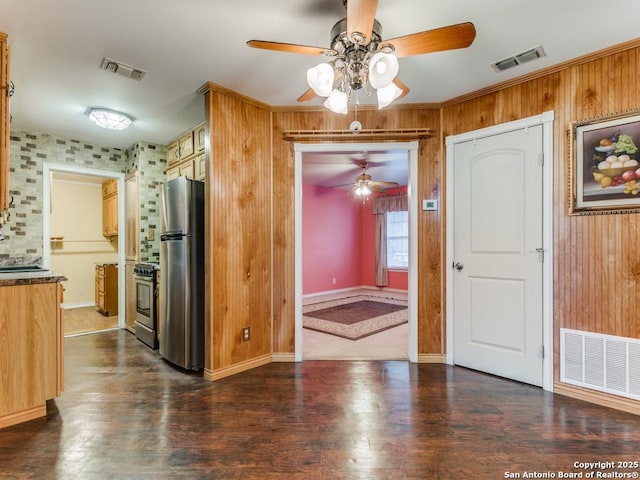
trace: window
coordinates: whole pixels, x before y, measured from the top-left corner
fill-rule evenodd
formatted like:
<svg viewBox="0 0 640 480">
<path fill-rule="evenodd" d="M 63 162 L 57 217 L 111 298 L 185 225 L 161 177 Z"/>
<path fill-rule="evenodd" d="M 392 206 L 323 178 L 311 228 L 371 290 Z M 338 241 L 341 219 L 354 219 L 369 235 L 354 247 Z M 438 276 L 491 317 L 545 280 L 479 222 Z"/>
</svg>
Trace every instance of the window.
<svg viewBox="0 0 640 480">
<path fill-rule="evenodd" d="M 387 268 L 397 268 L 404 269 L 408 268 L 408 261 L 409 257 L 408 252 L 408 211 L 388 211 L 386 215 L 387 236 L 386 240 L 387 248 Z"/>
</svg>

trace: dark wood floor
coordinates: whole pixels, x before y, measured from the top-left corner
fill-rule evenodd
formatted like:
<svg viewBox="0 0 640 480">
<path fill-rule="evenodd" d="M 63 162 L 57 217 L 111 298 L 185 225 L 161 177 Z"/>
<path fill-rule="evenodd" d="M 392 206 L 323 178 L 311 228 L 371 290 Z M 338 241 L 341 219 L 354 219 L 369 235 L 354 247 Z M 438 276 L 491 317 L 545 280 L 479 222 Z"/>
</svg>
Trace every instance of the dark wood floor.
<svg viewBox="0 0 640 480">
<path fill-rule="evenodd" d="M 0 430 L 0 478 L 69 479 L 298 479 L 389 479 L 506 479 L 510 473 L 553 472 L 586 473 L 595 470 L 576 468 L 573 462 L 640 461 L 640 417 L 543 392 L 537 388 L 454 367 L 428 364 L 415 365 L 400 361 L 313 361 L 272 364 L 213 383 L 172 368 L 126 331 L 115 331 L 65 339 L 66 389 L 62 397 L 50 403 L 47 418 Z M 616 468 L 597 471 L 628 473 L 639 470 Z"/>
</svg>

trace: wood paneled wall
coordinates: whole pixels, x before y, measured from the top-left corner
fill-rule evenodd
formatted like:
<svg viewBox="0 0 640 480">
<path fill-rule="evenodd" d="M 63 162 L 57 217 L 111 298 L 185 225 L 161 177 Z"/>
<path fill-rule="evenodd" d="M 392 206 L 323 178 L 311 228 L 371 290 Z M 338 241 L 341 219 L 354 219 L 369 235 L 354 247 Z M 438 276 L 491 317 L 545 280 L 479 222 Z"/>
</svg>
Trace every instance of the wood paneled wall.
<svg viewBox="0 0 640 480">
<path fill-rule="evenodd" d="M 320 130 L 347 129 L 353 119 L 351 115 L 343 116 L 324 111 L 296 111 L 273 112 L 273 149 L 274 201 L 273 236 L 274 245 L 273 258 L 273 283 L 274 287 L 273 308 L 273 351 L 277 353 L 294 353 L 294 160 L 293 143 L 282 138 L 285 130 Z M 418 353 L 444 353 L 444 346 L 442 308 L 444 295 L 442 280 L 443 218 L 440 213 L 419 211 L 418 216 L 419 243 L 418 248 L 418 345 Z M 440 141 L 438 137 L 439 109 L 429 108 L 405 108 L 382 110 L 360 110 L 357 117 L 366 129 L 432 128 L 436 132 L 433 138 L 420 140 L 418 155 L 418 198 L 441 198 L 442 171 Z M 350 137 L 347 142 L 354 142 L 358 138 Z"/>
<path fill-rule="evenodd" d="M 205 269 L 206 287 L 205 336 L 205 376 L 212 380 L 271 360 L 271 157 L 271 115 L 267 107 L 218 86 L 207 84 L 201 90 L 205 95 L 205 108 L 207 136 L 207 170 L 206 193 L 208 224 L 206 243 L 208 265 Z M 250 339 L 243 342 L 242 331 L 245 326 L 250 328 Z"/>
<path fill-rule="evenodd" d="M 559 328 L 564 327 L 640 339 L 637 307 L 640 303 L 640 257 L 634 252 L 640 230 L 639 214 L 569 216 L 567 199 L 568 133 L 570 122 L 640 108 L 640 40 L 548 70 L 545 74 L 517 80 L 447 102 L 441 106 L 399 106 L 381 111 L 361 110 L 358 117 L 366 129 L 432 128 L 436 135 L 420 141 L 418 163 L 418 198 L 444 198 L 444 137 L 531 116 L 554 110 L 554 296 L 555 380 L 558 385 Z M 207 370 L 213 371 L 274 354 L 294 354 L 294 160 L 293 143 L 282 138 L 285 130 L 347 129 L 352 118 L 323 111 L 272 109 L 210 84 L 206 91 L 207 123 L 210 135 L 208 201 L 212 216 L 208 242 L 211 265 L 207 268 L 209 294 Z M 444 208 L 437 214 L 418 212 L 418 354 L 438 356 L 445 353 L 443 268 L 445 227 Z M 241 343 L 240 334 L 243 325 L 252 327 L 252 342 Z M 605 398 L 604 404 L 618 401 L 606 394 L 590 394 L 590 400 Z"/>
<path fill-rule="evenodd" d="M 640 257 L 635 252 L 640 232 L 639 214 L 625 214 L 570 216 L 567 185 L 568 165 L 568 134 L 571 122 L 640 108 L 640 78 L 637 73 L 640 65 L 640 47 L 632 46 L 624 50 L 618 49 L 598 58 L 579 60 L 563 69 L 525 82 L 458 102 L 454 101 L 443 107 L 443 135 L 453 135 L 534 115 L 550 110 L 555 111 L 554 136 L 554 302 L 555 373 L 558 382 L 559 350 L 559 331 L 562 327 L 627 337 L 640 338 L 640 325 L 638 307 L 640 300 Z"/>
</svg>

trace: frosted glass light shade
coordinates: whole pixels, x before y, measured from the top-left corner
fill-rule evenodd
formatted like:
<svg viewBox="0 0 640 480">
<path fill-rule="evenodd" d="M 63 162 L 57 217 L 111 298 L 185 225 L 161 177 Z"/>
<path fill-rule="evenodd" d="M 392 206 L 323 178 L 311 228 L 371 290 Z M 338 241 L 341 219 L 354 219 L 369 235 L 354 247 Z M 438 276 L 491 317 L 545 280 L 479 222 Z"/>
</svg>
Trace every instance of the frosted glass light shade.
<svg viewBox="0 0 640 480">
<path fill-rule="evenodd" d="M 369 185 L 365 183 L 359 183 L 355 191 L 356 194 L 360 196 L 367 196 L 371 194 L 372 193 L 371 189 Z"/>
<path fill-rule="evenodd" d="M 369 81 L 372 87 L 376 89 L 387 87 L 393 80 L 397 74 L 399 69 L 399 65 L 397 57 L 393 54 L 389 53 L 379 52 L 372 56 L 369 65 Z"/>
<path fill-rule="evenodd" d="M 307 69 L 307 82 L 317 95 L 324 97 L 329 96 L 332 90 L 334 78 L 334 72 L 332 67 L 327 63 L 320 63 L 314 67 Z"/>
<path fill-rule="evenodd" d="M 376 92 L 378 101 L 378 109 L 381 109 L 389 105 L 397 98 L 402 94 L 402 90 L 394 83 L 392 83 L 387 86 L 383 88 L 379 88 Z"/>
<path fill-rule="evenodd" d="M 343 114 L 347 114 L 348 97 L 346 93 L 335 88 L 330 94 L 327 99 L 324 103 L 324 106 L 333 112 Z"/>
<path fill-rule="evenodd" d="M 134 119 L 130 116 L 121 112 L 103 108 L 91 108 L 89 112 L 89 119 L 101 127 L 104 128 L 116 130 L 122 130 L 127 128 L 132 124 Z"/>
</svg>

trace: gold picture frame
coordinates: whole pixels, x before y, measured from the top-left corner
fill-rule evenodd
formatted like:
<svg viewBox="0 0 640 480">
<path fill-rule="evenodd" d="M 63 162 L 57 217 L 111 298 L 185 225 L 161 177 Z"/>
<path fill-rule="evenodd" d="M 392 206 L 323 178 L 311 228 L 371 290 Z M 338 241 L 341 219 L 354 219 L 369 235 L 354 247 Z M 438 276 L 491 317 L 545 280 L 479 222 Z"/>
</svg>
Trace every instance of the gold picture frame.
<svg viewBox="0 0 640 480">
<path fill-rule="evenodd" d="M 627 213 L 640 212 L 640 109 L 629 112 L 571 123 L 569 133 L 569 213 L 573 215 Z"/>
</svg>

